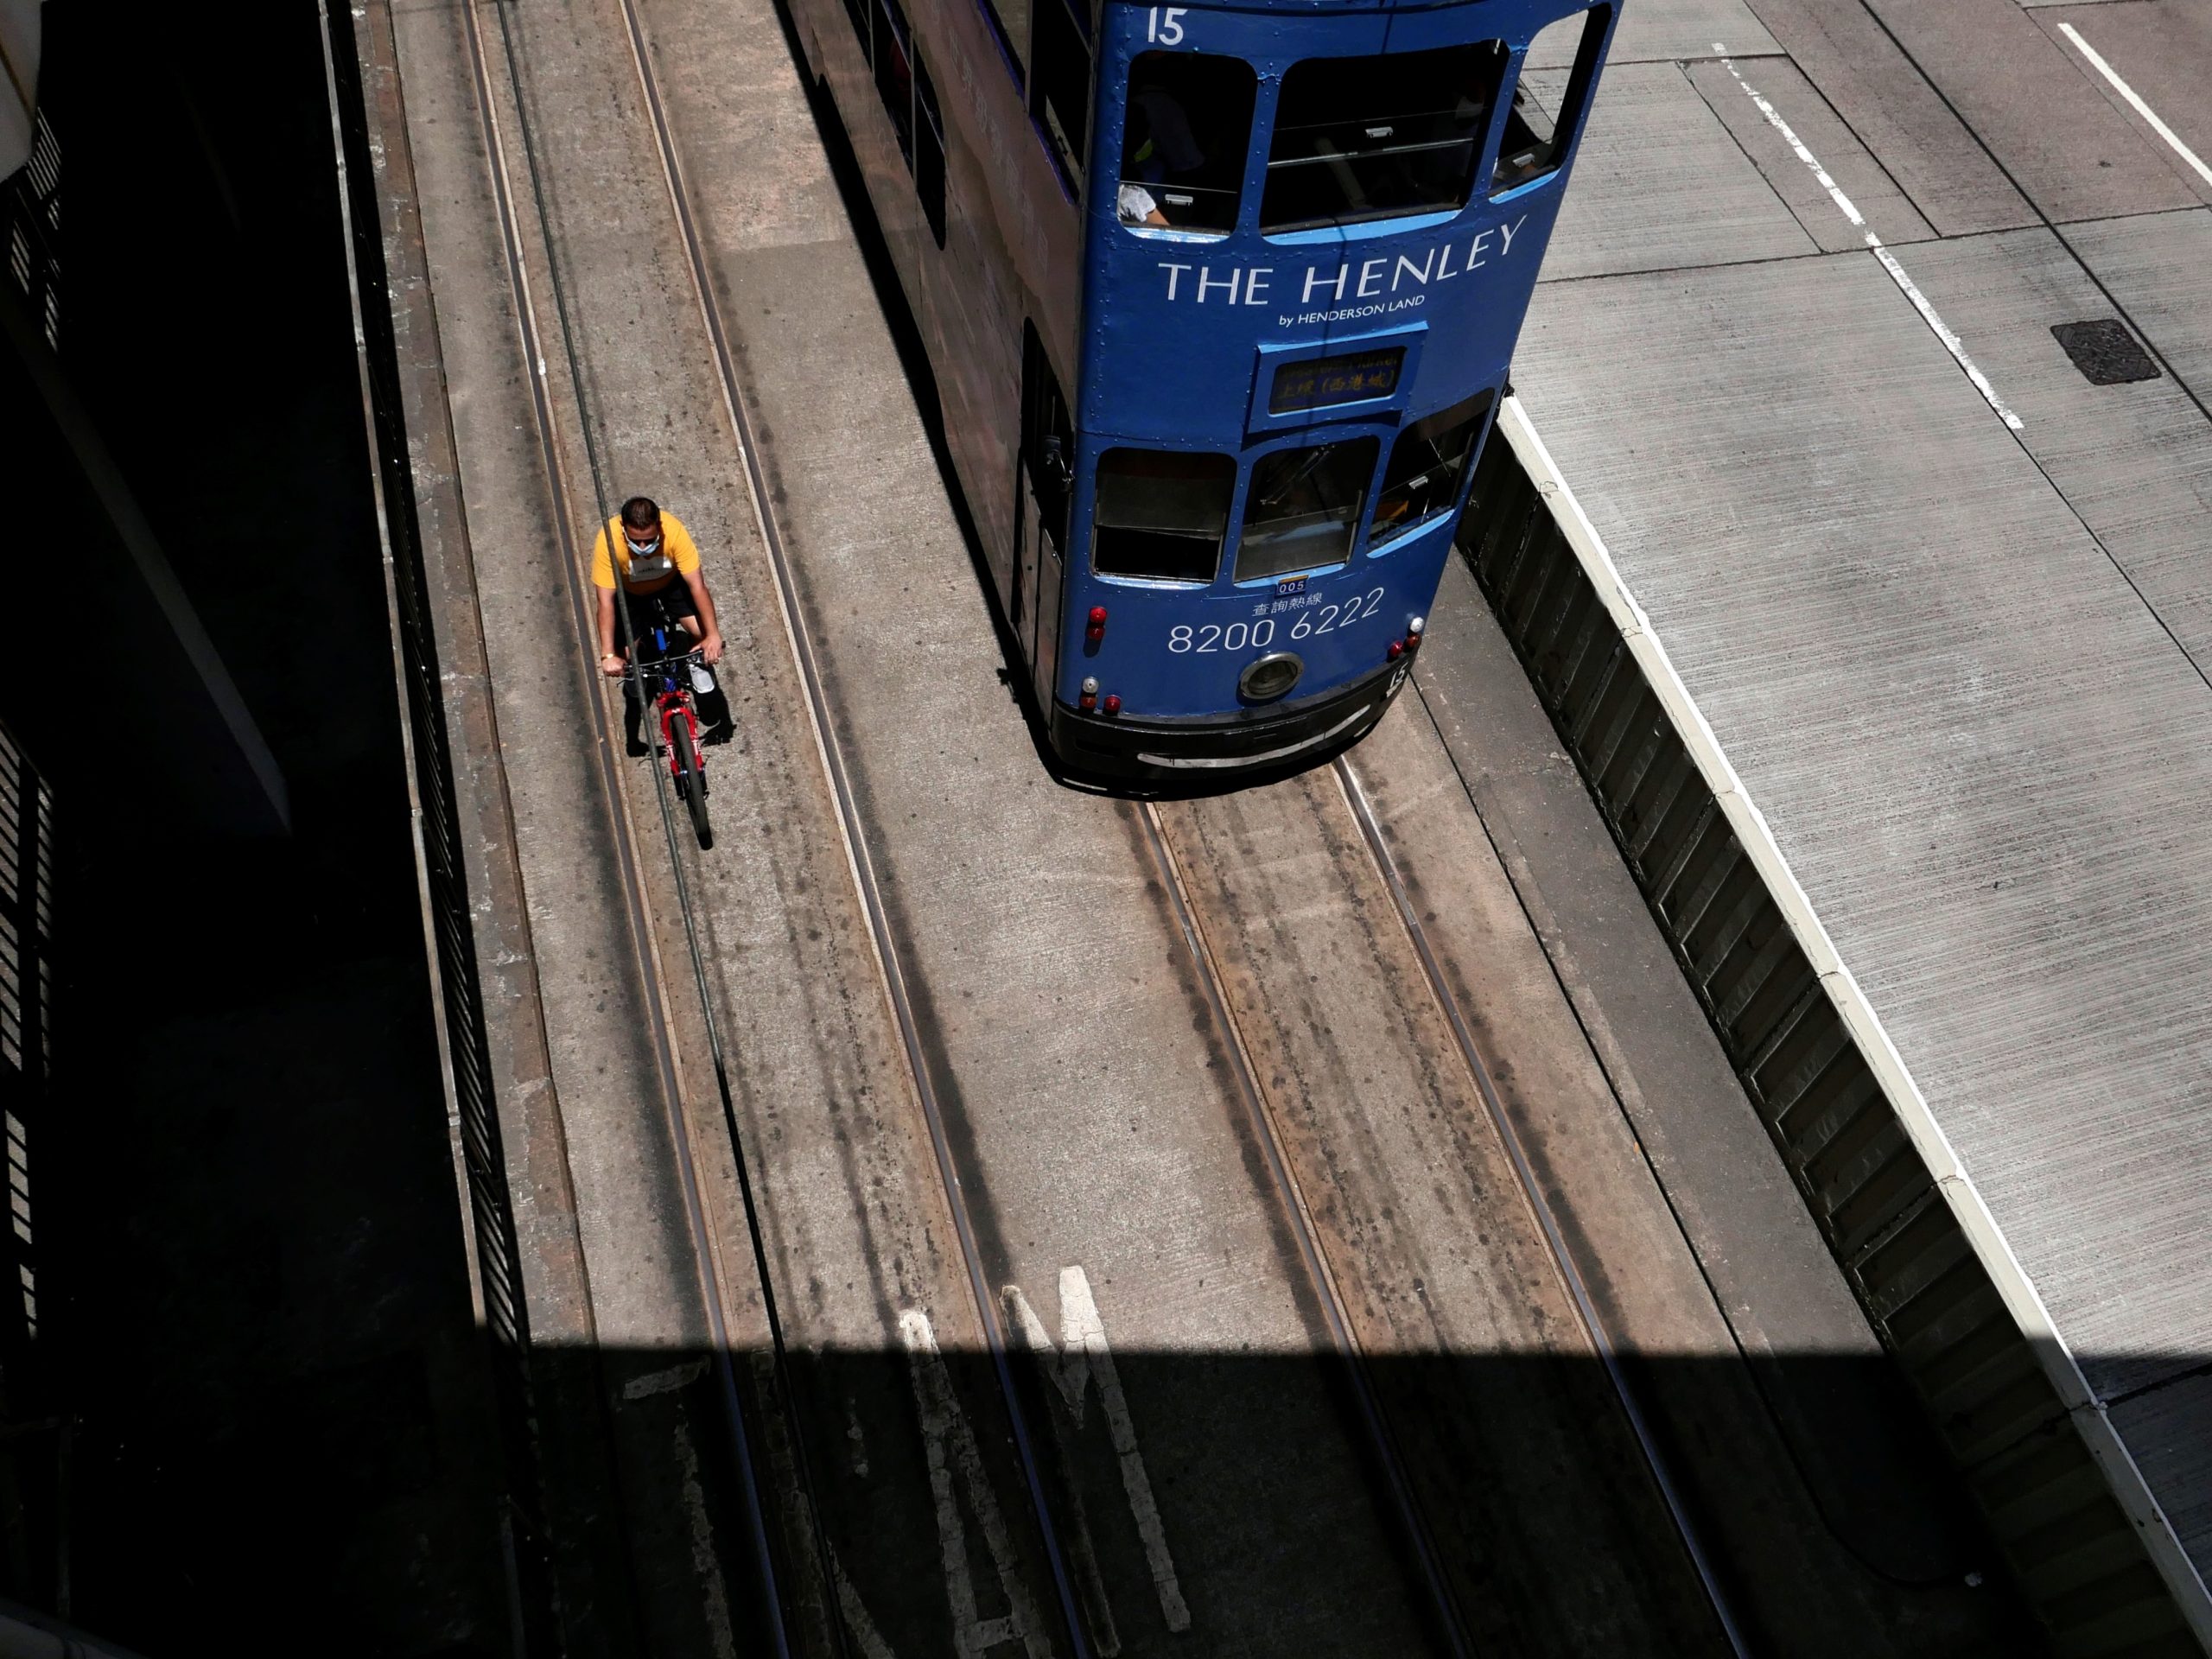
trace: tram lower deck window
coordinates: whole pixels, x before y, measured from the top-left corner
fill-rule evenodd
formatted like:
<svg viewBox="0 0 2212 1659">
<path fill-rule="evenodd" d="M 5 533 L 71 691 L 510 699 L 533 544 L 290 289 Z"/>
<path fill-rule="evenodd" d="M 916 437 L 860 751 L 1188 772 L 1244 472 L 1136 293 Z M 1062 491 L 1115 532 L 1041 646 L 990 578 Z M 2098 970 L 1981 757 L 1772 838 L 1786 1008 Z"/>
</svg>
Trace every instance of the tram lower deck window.
<svg viewBox="0 0 2212 1659">
<path fill-rule="evenodd" d="M 1369 437 L 1307 448 L 1273 451 L 1255 462 L 1248 492 L 1243 530 L 1236 560 L 1236 580 L 1242 582 L 1337 564 L 1348 557 L 1379 449 L 1378 440 Z"/>
<path fill-rule="evenodd" d="M 1213 54 L 1155 51 L 1140 54 L 1131 65 L 1116 207 L 1121 223 L 1134 226 L 1227 235 L 1236 224 L 1256 90 L 1255 72 L 1245 60 Z"/>
<path fill-rule="evenodd" d="M 1308 59 L 1294 65 L 1284 78 L 1267 170 L 1261 229 L 1270 232 L 1455 209 L 1465 204 L 1508 54 L 1501 41 L 1359 58 Z"/>
<path fill-rule="evenodd" d="M 1203 583 L 1212 582 L 1217 569 L 1236 476 L 1236 463 L 1229 455 L 1116 448 L 1106 451 L 1099 461 L 1093 515 L 1092 568 L 1098 575 Z"/>
<path fill-rule="evenodd" d="M 1370 545 L 1389 535 L 1401 533 L 1449 511 L 1457 499 L 1459 482 L 1493 395 L 1487 389 L 1475 397 L 1407 427 L 1393 446 L 1370 531 Z"/>
</svg>

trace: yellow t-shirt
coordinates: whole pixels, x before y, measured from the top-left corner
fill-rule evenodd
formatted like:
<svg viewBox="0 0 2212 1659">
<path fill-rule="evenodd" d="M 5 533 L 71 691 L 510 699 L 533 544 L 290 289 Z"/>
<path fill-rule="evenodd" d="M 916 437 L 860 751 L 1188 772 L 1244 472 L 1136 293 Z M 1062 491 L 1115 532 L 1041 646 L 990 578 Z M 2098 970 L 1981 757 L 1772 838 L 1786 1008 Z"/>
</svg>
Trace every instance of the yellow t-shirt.
<svg viewBox="0 0 2212 1659">
<path fill-rule="evenodd" d="M 610 541 L 614 558 L 620 559 L 625 590 L 637 594 L 657 593 L 700 569 L 700 556 L 688 530 L 674 514 L 664 511 L 660 516 L 665 551 L 673 563 L 675 575 L 632 583 L 630 579 L 632 555 L 618 519 L 611 519 L 601 528 L 593 552 L 591 573 L 594 586 L 611 592 L 617 586 L 610 557 Z"/>
</svg>

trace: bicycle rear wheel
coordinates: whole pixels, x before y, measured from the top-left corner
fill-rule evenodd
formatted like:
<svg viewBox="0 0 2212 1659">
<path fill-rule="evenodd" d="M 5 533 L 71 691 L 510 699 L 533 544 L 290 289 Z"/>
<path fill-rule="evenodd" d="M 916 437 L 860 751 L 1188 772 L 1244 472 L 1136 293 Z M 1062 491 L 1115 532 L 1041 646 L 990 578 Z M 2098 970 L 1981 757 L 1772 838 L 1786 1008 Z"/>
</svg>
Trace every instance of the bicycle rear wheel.
<svg viewBox="0 0 2212 1659">
<path fill-rule="evenodd" d="M 670 734 L 674 748 L 674 760 L 679 787 L 685 798 L 697 842 L 702 851 L 712 849 L 713 836 L 706 801 L 706 784 L 694 744 L 690 721 L 679 716 L 670 721 Z"/>
</svg>

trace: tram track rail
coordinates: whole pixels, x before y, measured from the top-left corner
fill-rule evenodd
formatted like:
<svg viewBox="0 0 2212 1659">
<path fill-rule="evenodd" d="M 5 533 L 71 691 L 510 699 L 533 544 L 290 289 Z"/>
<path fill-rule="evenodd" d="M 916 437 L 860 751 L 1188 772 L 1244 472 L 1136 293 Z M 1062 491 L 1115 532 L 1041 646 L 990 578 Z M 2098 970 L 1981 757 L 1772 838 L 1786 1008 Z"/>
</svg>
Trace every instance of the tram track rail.
<svg viewBox="0 0 2212 1659">
<path fill-rule="evenodd" d="M 613 749 L 603 682 L 588 652 L 593 626 L 569 508 L 575 496 L 548 379 L 549 364 L 478 0 L 463 0 L 464 29 L 523 348 L 540 454 L 556 509 L 556 531 L 575 629 L 576 663 L 596 724 L 594 753 L 647 1014 L 650 1039 L 706 1321 L 718 1410 L 731 1434 L 765 1625 L 779 1659 L 806 1651 L 795 1637 L 766 1504 L 763 1457 L 736 1372 L 728 1311 L 735 1303 L 724 1277 L 719 1241 L 694 1154 L 674 1033 L 674 1017 L 631 813 Z M 797 1401 L 758 1200 L 732 1095 L 665 775 L 655 766 L 655 795 L 746 1220 L 780 1394 L 792 1413 Z M 562 355 L 575 398 L 597 524 L 609 522 L 609 498 L 577 351 L 507 7 L 496 5 L 501 50 L 559 324 Z M 795 1426 L 789 1436 L 822 1585 L 828 1586 L 834 1569 L 813 1483 L 805 1468 L 805 1437 Z M 849 1652 L 845 1623 L 833 1613 L 823 1620 L 832 1652 Z M 629 608 L 617 590 L 626 635 Z"/>
<path fill-rule="evenodd" d="M 847 760 L 831 715 L 822 664 L 800 604 L 787 541 L 773 510 L 772 488 L 760 459 L 760 445 L 714 284 L 637 0 L 618 0 L 702 323 L 706 327 L 731 427 L 741 451 L 756 522 L 774 579 L 779 613 L 804 694 L 810 726 L 831 795 L 848 862 L 865 914 L 871 950 L 895 1020 L 914 1096 L 926 1122 L 943 1195 L 952 1221 L 979 1328 L 983 1337 L 1061 1617 L 1075 1659 L 1090 1659 L 1091 1649 L 1070 1561 L 1046 1486 L 1038 1442 L 1014 1375 L 1014 1348 L 991 1287 L 976 1224 L 952 1150 L 950 1128 L 934 1081 Z M 685 926 L 696 939 L 696 926 L 687 910 Z"/>
<path fill-rule="evenodd" d="M 777 594 L 779 614 L 804 696 L 809 726 L 830 796 L 849 870 L 868 923 L 869 947 L 903 1046 L 907 1073 L 929 1131 L 936 1166 L 1073 1659 L 1090 1659 L 1092 1650 L 1037 1448 L 1014 1373 L 1014 1356 L 954 1154 L 845 757 L 830 713 L 821 663 L 799 604 L 786 541 L 773 510 L 753 422 L 720 308 L 642 19 L 633 0 L 617 0 L 658 161 Z M 615 831 L 625 900 L 652 1006 L 654 1049 L 670 1107 L 681 1185 L 706 1293 L 720 1396 L 736 1444 L 756 1563 L 779 1656 L 804 1651 L 793 1635 L 762 1497 L 763 1478 L 735 1379 L 713 1228 L 686 1136 L 670 1006 L 653 938 L 650 899 L 610 741 L 602 689 L 583 664 L 600 728 L 595 750 Z M 830 1590 L 839 1570 L 824 1528 L 819 1490 L 804 1467 L 804 1412 L 779 1313 L 759 1204 L 732 1096 L 666 778 L 655 767 L 655 787 L 679 910 L 742 1197 L 798 1471 L 822 1586 Z M 479 0 L 464 0 L 468 39 L 527 361 L 542 454 L 556 503 L 572 499 L 546 379 L 548 368 L 484 50 Z M 588 456 L 598 523 L 609 512 L 574 340 L 558 291 L 557 249 L 533 153 L 525 156 L 562 321 L 563 349 Z M 591 628 L 574 536 L 563 512 L 558 530 L 581 651 Z M 499 7 L 501 41 L 526 150 L 531 138 L 510 20 Z M 826 1635 L 841 1656 L 852 1649 L 846 1619 L 830 1610 Z"/>
<path fill-rule="evenodd" d="M 1417 957 L 1433 998 L 1446 1022 L 1554 1267 L 1573 1304 L 1580 1324 L 1597 1356 L 1734 1659 L 1751 1659 L 1751 1649 L 1669 1460 L 1660 1443 L 1641 1394 L 1627 1373 L 1621 1349 L 1605 1320 L 1509 1112 L 1457 994 L 1453 991 L 1387 839 L 1379 816 L 1348 755 L 1338 754 L 1330 765 L 1360 836 Z"/>
<path fill-rule="evenodd" d="M 1202 995 L 1226 1042 L 1238 1102 L 1246 1114 L 1337 1352 L 1344 1363 L 1362 1428 L 1383 1478 L 1395 1517 L 1414 1555 L 1423 1586 L 1437 1613 L 1440 1631 L 1455 1659 L 1473 1659 L 1465 1623 L 1413 1490 L 1412 1481 L 1370 1376 L 1344 1299 L 1295 1175 L 1241 1027 L 1234 1016 L 1224 977 L 1190 896 L 1187 881 L 1158 806 L 1149 799 L 1137 804 L 1145 839 L 1197 974 Z"/>
<path fill-rule="evenodd" d="M 987 1347 L 1040 1547 L 1075 1659 L 1090 1659 L 1092 1645 L 636 0 L 615 0 L 869 944 L 927 1131 L 980 1332 Z M 1136 803 L 1145 839 L 1213 1020 L 1226 1039 L 1237 1104 L 1251 1125 L 1331 1342 L 1343 1363 L 1362 1429 L 1446 1647 L 1456 1659 L 1476 1654 L 1336 1275 L 1300 1184 L 1160 806 Z M 779 1656 L 799 1651 L 764 1497 L 765 1471 L 735 1370 L 714 1220 L 691 1153 L 667 977 L 656 943 L 645 873 L 611 741 L 601 679 L 583 652 L 591 633 L 581 562 L 567 513 L 560 520 L 561 552 L 577 626 L 578 664 L 600 717 L 598 763 L 715 1350 L 717 1395 L 742 1465 L 739 1471 L 767 1617 Z M 1719 1627 L 1737 1659 L 1751 1652 L 1620 1353 L 1593 1301 L 1387 846 L 1380 821 L 1348 759 L 1332 768 L 1500 1142 L 1548 1256 L 1573 1301 Z M 724 1061 L 668 784 L 657 767 L 655 793 L 767 1316 L 789 1434 L 822 1583 L 836 1573 L 818 1494 L 805 1468 L 802 1398 L 791 1379 L 770 1261 Z M 540 447 L 556 503 L 573 500 L 478 0 L 463 3 Z M 600 523 L 609 515 L 598 448 L 540 181 L 511 25 L 499 8 L 501 40 Z M 823 1621 L 839 1653 L 850 1636 L 834 1611 Z"/>
<path fill-rule="evenodd" d="M 1332 1344 L 1347 1366 L 1361 1424 L 1452 1650 L 1460 1659 L 1474 1651 L 1386 1413 L 1378 1397 L 1346 1303 L 1240 1022 L 1166 819 L 1155 800 L 1138 803 L 1145 837 L 1212 1016 L 1227 1037 L 1235 1085 L 1320 1304 Z M 1751 1659 L 1751 1648 L 1645 1408 L 1540 1181 L 1406 885 L 1374 806 L 1348 757 L 1339 753 L 1329 765 L 1370 861 L 1383 885 L 1510 1166 L 1522 1199 L 1595 1353 L 1733 1659 Z"/>
<path fill-rule="evenodd" d="M 805 696 L 808 721 L 832 798 L 847 861 L 867 919 L 871 951 L 893 1014 L 915 1098 L 925 1117 L 944 1199 L 952 1221 L 979 1328 L 984 1338 L 1060 1613 L 1075 1659 L 1090 1659 L 1091 1650 L 1069 1559 L 1046 1484 L 1041 1458 L 1014 1373 L 1014 1349 L 990 1282 L 975 1217 L 952 1151 L 950 1128 L 937 1090 L 847 760 L 831 715 L 822 664 L 800 604 L 787 543 L 775 513 L 757 434 L 719 303 L 636 0 L 618 0 L 640 87 L 732 429 L 740 448 L 758 527 L 772 574 L 780 618 Z"/>
</svg>

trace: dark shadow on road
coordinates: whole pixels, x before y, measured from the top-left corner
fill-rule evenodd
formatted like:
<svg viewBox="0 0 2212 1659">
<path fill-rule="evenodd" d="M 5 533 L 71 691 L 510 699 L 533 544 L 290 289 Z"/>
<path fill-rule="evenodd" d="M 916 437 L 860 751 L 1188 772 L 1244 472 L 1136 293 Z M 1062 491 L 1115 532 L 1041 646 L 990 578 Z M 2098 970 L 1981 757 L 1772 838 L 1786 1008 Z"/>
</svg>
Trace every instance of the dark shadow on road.
<svg viewBox="0 0 2212 1659">
<path fill-rule="evenodd" d="M 1093 1652 L 1377 1655 L 1450 1651 L 1355 1418 L 1342 1365 L 1333 1356 L 1242 1354 L 1226 1332 L 1218 1353 L 1113 1351 L 1110 1365 L 1021 1354 L 1015 1362 L 1025 1415 L 1039 1441 L 1046 1497 Z M 2044 1643 L 1925 1427 L 1885 1363 L 1811 1357 L 1772 1360 L 1756 1381 L 1732 1357 L 1639 1359 L 1632 1367 L 1734 1613 L 1756 1654 L 2024 1655 Z M 1719 1633 L 1594 1360 L 1560 1355 L 1456 1355 L 1367 1361 L 1472 1651 L 1486 1656 L 1725 1653 Z M 1014 1653 L 1026 1624 L 1060 1654 L 1071 1650 L 988 1356 L 836 1351 L 791 1356 L 805 1456 L 834 1556 L 850 1652 L 915 1655 L 957 1650 L 962 1629 L 998 1619 Z M 715 1368 L 708 1354 L 661 1351 L 607 1354 L 594 1381 L 615 1421 L 627 1504 L 664 1485 L 628 1541 L 645 1625 L 681 1629 L 702 1587 L 669 1563 L 715 1559 L 730 1605 L 745 1605 L 751 1547 Z M 812 1534 L 791 1497 L 798 1466 L 774 1422 L 772 1369 L 762 1356 L 739 1356 L 734 1369 L 753 1407 L 787 1603 L 819 1605 Z M 1027 1287 L 1055 1344 L 1063 1313 L 1051 1285 Z M 588 1364 L 582 1355 L 539 1353 L 539 1368 Z"/>
</svg>

